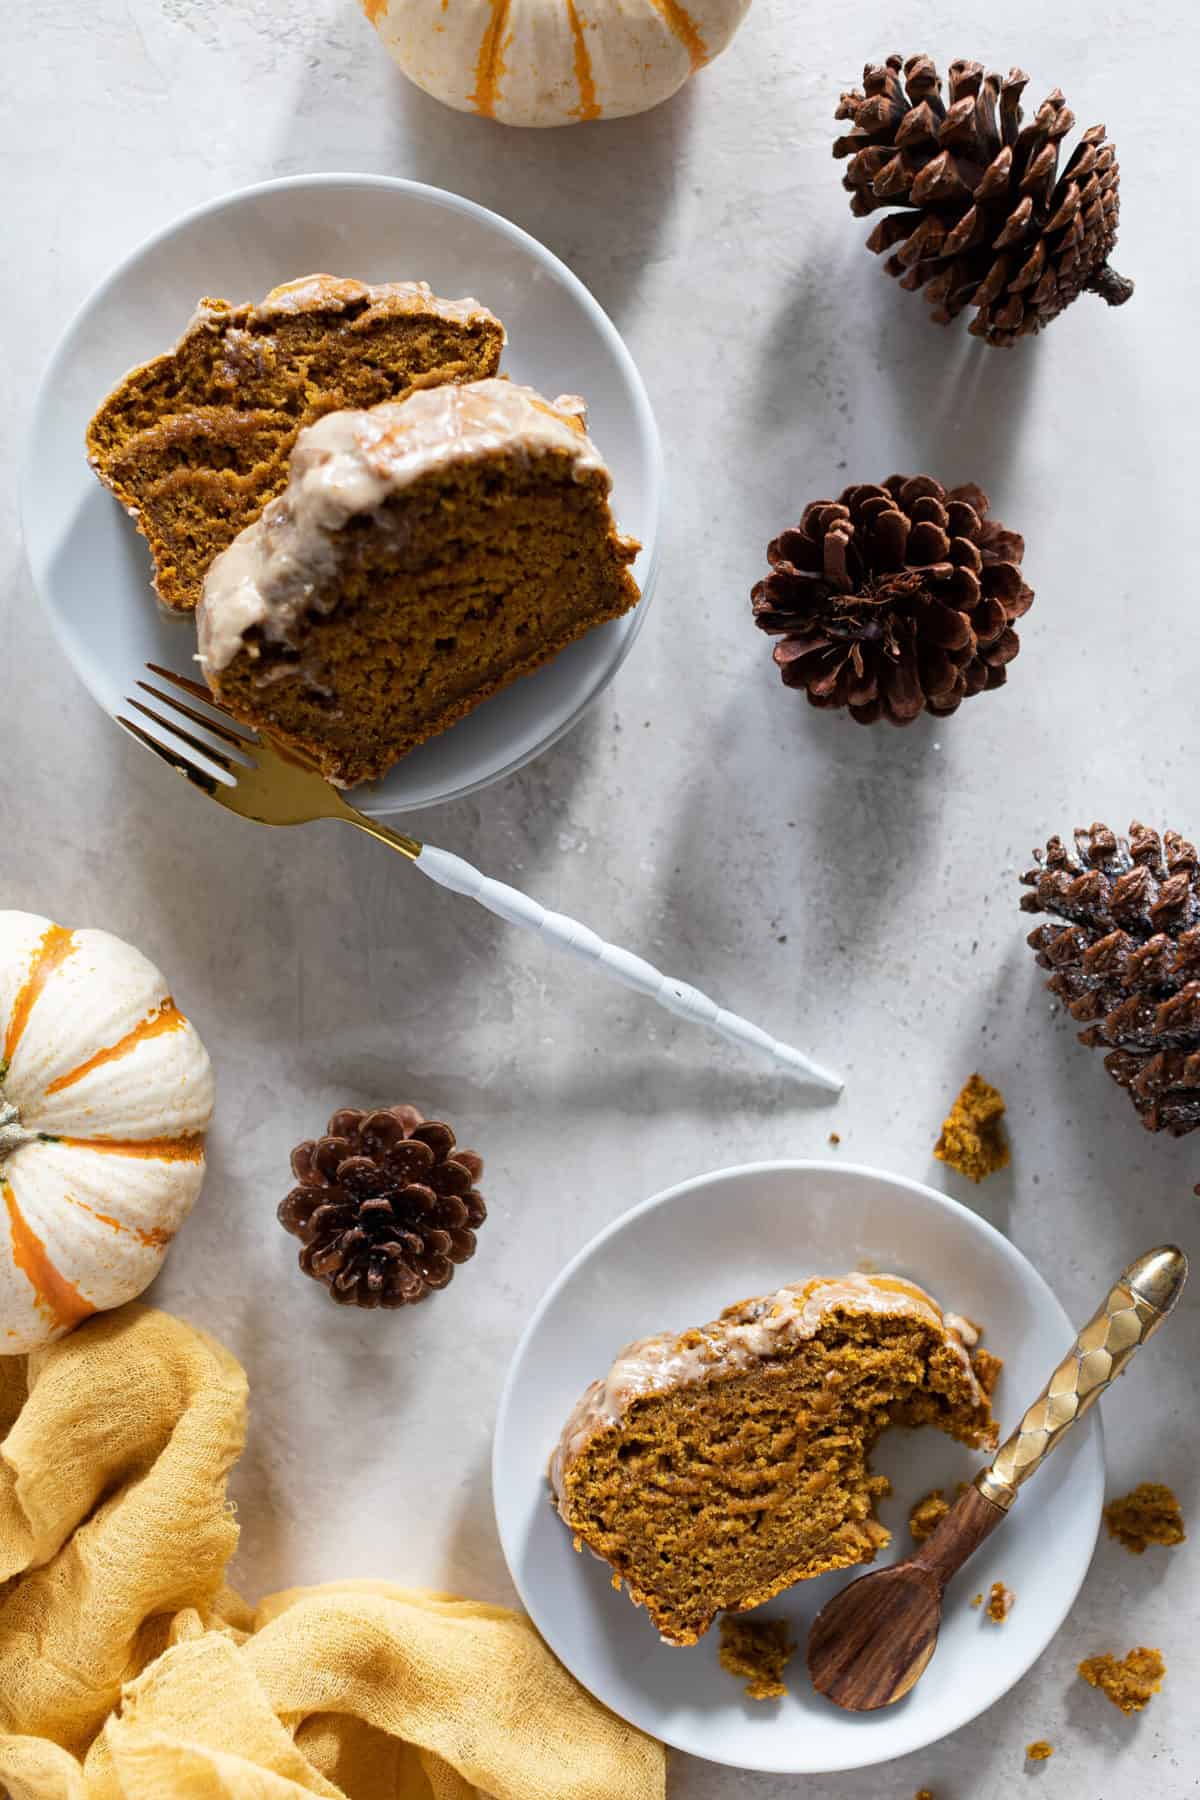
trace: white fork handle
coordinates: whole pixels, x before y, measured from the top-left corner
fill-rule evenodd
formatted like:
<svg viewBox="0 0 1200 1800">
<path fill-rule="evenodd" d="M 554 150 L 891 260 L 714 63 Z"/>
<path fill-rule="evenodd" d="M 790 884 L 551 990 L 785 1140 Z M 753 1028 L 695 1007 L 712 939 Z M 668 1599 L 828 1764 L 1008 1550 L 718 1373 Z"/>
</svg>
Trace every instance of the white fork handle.
<svg viewBox="0 0 1200 1800">
<path fill-rule="evenodd" d="M 605 941 L 580 922 L 548 910 L 518 890 L 487 877 L 460 857 L 430 845 L 424 845 L 414 865 L 436 884 L 469 897 L 508 922 L 530 930 L 597 967 L 621 983 L 649 997 L 674 1015 L 711 1028 L 726 1038 L 767 1055 L 800 1080 L 830 1093 L 840 1093 L 844 1084 L 839 1077 L 746 1020 L 719 1007 L 712 999 L 688 984 L 662 974 L 644 959 Z"/>
</svg>

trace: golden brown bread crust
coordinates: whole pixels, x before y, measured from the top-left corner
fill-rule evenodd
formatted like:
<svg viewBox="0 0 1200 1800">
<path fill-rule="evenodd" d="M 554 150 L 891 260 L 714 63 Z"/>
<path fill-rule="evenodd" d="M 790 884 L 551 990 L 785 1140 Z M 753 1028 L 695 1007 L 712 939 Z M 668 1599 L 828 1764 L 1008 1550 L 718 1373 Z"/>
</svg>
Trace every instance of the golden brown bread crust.
<svg viewBox="0 0 1200 1800">
<path fill-rule="evenodd" d="M 351 406 L 369 407 L 399 397 L 416 384 L 477 379 L 495 374 L 505 338 L 502 324 L 474 301 L 443 301 L 421 283 L 368 284 L 321 274 L 282 286 L 256 304 L 204 299 L 175 349 L 131 371 L 101 405 L 86 433 L 89 461 L 149 541 L 155 565 L 154 584 L 162 602 L 173 610 L 191 611 L 199 601 L 204 575 L 213 560 L 286 484 L 290 452 L 300 430 L 328 412 Z"/>
</svg>

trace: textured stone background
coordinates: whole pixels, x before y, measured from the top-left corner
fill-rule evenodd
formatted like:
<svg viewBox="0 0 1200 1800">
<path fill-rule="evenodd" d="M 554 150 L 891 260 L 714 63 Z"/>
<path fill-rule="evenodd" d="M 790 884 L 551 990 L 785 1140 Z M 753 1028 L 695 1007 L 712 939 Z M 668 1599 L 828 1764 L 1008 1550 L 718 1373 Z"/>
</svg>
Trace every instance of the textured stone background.
<svg viewBox="0 0 1200 1800">
<path fill-rule="evenodd" d="M 244 1535 L 235 1576 L 248 1591 L 365 1573 L 510 1598 L 491 1515 L 487 1459 L 496 1396 L 520 1325 L 561 1263 L 617 1212 L 677 1178 L 753 1157 L 823 1154 L 836 1127 L 844 1156 L 933 1181 L 1008 1230 L 1080 1318 L 1130 1255 L 1169 1236 L 1194 1249 L 1200 1142 L 1153 1140 L 1040 990 L 1016 908 L 1016 876 L 1037 841 L 1095 817 L 1200 831 L 1196 776 L 1197 656 L 1188 495 L 1197 459 L 1193 146 L 1179 126 L 1198 15 L 1184 0 L 887 6 L 823 7 L 759 0 L 730 54 L 654 115 L 547 135 L 513 133 L 448 112 L 404 83 L 348 0 L 33 0 L 7 21 L 3 322 L 0 640 L 0 902 L 118 930 L 160 959 L 216 1055 L 222 1096 L 209 1185 L 156 1297 L 222 1334 L 249 1366 L 254 1402 L 250 1441 L 236 1484 Z M 584 725 L 532 768 L 479 797 L 418 821 L 416 828 L 649 954 L 845 1071 L 848 1090 L 833 1111 L 515 935 L 467 904 L 442 904 L 375 845 L 329 828 L 272 837 L 208 809 L 112 728 L 61 661 L 32 593 L 19 544 L 12 475 L 39 368 L 75 305 L 139 239 L 195 203 L 256 179 L 325 167 L 404 174 L 458 190 L 514 218 L 567 259 L 611 313 L 643 368 L 666 440 L 672 485 L 662 586 L 635 655 Z M 828 150 L 836 94 L 893 47 L 1028 67 L 1033 101 L 1059 82 L 1084 123 L 1107 121 L 1124 169 L 1120 265 L 1140 286 L 1123 314 L 1085 300 L 1043 340 L 1007 356 L 935 328 L 863 250 Z M 1037 600 L 1009 686 L 945 722 L 869 732 L 812 711 L 779 688 L 746 604 L 767 540 L 808 499 L 901 467 L 981 482 L 1002 519 L 1025 531 Z M 988 1800 L 1024 1780 L 1072 1800 L 1195 1793 L 1195 1550 L 1133 1558 L 1106 1540 L 1068 1625 L 1031 1675 L 975 1725 L 889 1769 L 801 1783 L 672 1760 L 671 1800 L 903 1800 L 927 1783 L 942 1800 Z M 290 1147 L 342 1100 L 409 1098 L 452 1119 L 488 1157 L 486 1253 L 427 1312 L 394 1320 L 338 1314 L 294 1273 L 293 1247 L 272 1222 Z M 1105 1405 L 1111 1491 L 1166 1478 L 1196 1510 L 1196 1301 Z M 1008 1094 L 1016 1156 L 1011 1173 L 967 1192 L 929 1154 L 946 1103 L 976 1065 Z M 1143 1719 L 1128 1722 L 1073 1678 L 1079 1655 L 1141 1641 L 1165 1648 L 1169 1684 Z M 1041 1735 L 1060 1746 L 1051 1764 L 1023 1774 L 1023 1744 Z"/>
</svg>

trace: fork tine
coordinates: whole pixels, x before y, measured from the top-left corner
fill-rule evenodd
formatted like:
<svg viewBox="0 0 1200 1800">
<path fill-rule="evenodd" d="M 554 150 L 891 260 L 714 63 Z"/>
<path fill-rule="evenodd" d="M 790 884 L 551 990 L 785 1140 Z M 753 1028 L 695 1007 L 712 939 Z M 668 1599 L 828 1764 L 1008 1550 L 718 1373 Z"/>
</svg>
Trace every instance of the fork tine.
<svg viewBox="0 0 1200 1800">
<path fill-rule="evenodd" d="M 195 698 L 232 719 L 234 716 L 228 707 L 214 696 L 207 687 L 178 672 L 149 662 L 146 668 L 161 678 L 181 688 Z"/>
<path fill-rule="evenodd" d="M 126 703 L 152 722 L 230 774 L 236 774 L 237 768 L 246 766 L 236 764 L 223 753 L 186 730 L 169 717 L 164 717 L 131 697 L 127 697 Z"/>
<path fill-rule="evenodd" d="M 205 717 L 202 713 L 173 696 L 162 692 L 146 682 L 139 680 L 136 685 L 142 690 L 191 721 L 207 730 L 229 746 L 246 751 L 257 748 L 253 741 L 228 728 L 219 722 Z"/>
<path fill-rule="evenodd" d="M 203 791 L 210 797 L 219 798 L 222 785 L 215 777 L 196 769 L 181 756 L 172 751 L 152 737 L 134 722 L 121 715 L 117 715 L 117 723 L 177 772 Z"/>
</svg>

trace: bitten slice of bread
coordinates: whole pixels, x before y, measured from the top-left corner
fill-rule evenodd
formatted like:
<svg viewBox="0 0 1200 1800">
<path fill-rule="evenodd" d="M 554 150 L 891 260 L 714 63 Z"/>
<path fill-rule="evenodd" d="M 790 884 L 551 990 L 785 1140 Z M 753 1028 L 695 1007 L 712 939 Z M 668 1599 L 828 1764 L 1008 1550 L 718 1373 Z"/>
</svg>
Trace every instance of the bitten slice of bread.
<svg viewBox="0 0 1200 1800">
<path fill-rule="evenodd" d="M 584 1396 L 564 1429 L 549 1472 L 559 1513 L 578 1542 L 607 1562 L 669 1643 L 694 1644 L 722 1611 L 748 1611 L 799 1581 L 870 1560 L 890 1537 L 875 1515 L 875 1501 L 889 1483 L 870 1471 L 868 1457 L 888 1424 L 931 1425 L 974 1447 L 997 1440 L 987 1393 L 999 1367 L 995 1357 L 974 1368 L 975 1327 L 944 1313 L 922 1289 L 895 1276 L 852 1274 L 811 1280 L 730 1307 L 712 1325 L 634 1343 Z"/>
</svg>

